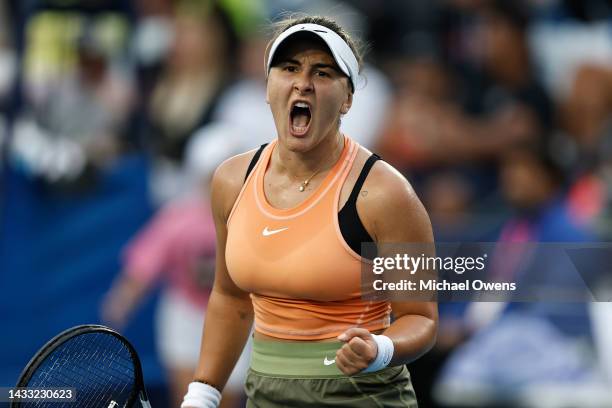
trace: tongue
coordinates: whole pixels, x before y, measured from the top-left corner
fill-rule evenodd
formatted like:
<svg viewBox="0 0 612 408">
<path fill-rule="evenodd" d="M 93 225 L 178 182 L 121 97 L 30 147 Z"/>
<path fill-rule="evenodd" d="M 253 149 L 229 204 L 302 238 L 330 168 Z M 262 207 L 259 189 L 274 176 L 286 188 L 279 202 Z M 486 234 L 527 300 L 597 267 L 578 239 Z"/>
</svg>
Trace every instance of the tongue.
<svg viewBox="0 0 612 408">
<path fill-rule="evenodd" d="M 292 115 L 292 125 L 295 127 L 305 127 L 309 124 L 310 116 L 306 114 L 298 113 L 300 114 L 296 114 Z"/>
</svg>

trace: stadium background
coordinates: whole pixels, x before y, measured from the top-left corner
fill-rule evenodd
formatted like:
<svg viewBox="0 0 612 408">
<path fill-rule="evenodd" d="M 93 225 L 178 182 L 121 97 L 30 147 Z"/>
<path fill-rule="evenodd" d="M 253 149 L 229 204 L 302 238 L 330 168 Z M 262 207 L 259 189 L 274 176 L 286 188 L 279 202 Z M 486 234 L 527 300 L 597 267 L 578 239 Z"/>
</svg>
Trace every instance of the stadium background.
<svg viewBox="0 0 612 408">
<path fill-rule="evenodd" d="M 263 46 L 269 33 L 263 27 L 289 10 L 334 16 L 368 44 L 366 76 L 369 85 L 355 95 L 359 110 L 347 116 L 343 129 L 405 173 L 431 214 L 437 241 L 494 241 L 508 233 L 508 222 L 519 220 L 529 206 L 529 217 L 542 217 L 540 234 L 525 232 L 531 240 L 566 241 L 609 241 L 612 233 L 612 5 L 607 0 L 502 0 L 372 1 L 225 0 L 218 3 L 228 20 L 212 22 L 206 19 L 212 8 L 208 1 L 136 0 L 0 0 L 0 143 L 1 149 L 0 220 L 0 385 L 12 385 L 32 354 L 51 336 L 76 324 L 101 322 L 100 304 L 120 269 L 125 246 L 162 204 L 185 191 L 185 166 L 189 140 L 218 124 L 239 150 L 251 149 L 275 136 L 263 97 Z M 518 363 L 510 367 L 499 361 L 505 373 L 498 378 L 493 371 L 474 374 L 473 382 L 496 382 L 501 390 L 548 382 L 563 389 L 586 385 L 594 387 L 588 395 L 604 395 L 612 370 L 588 324 L 560 328 L 581 346 L 572 365 L 563 353 L 536 373 Z M 431 395 L 433 385 L 453 380 L 452 366 L 444 373 L 444 360 L 488 324 L 464 304 L 441 305 L 441 327 L 437 349 L 412 369 L 424 407 L 460 402 L 477 407 L 476 399 L 447 396 L 434 402 Z M 156 290 L 138 309 L 123 332 L 140 352 L 154 407 L 165 402 L 165 376 L 155 351 L 154 310 L 158 298 Z M 557 181 L 554 191 L 539 191 L 538 172 L 541 168 Z M 554 391 L 542 391 L 539 406 L 564 406 Z M 560 339 L 543 336 L 533 350 L 555 349 Z M 511 336 L 530 326 L 508 320 L 505 327 Z M 203 90 L 173 89 L 187 83 L 194 74 Z M 502 334 L 496 350 L 512 355 Z M 207 24 L 217 24 L 218 31 L 207 31 Z"/>
</svg>

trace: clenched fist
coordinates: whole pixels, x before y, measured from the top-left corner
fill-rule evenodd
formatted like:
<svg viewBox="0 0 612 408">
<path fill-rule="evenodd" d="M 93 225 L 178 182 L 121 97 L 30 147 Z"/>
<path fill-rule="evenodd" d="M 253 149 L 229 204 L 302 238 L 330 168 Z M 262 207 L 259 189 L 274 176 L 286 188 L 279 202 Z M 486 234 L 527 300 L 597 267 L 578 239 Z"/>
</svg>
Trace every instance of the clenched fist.
<svg viewBox="0 0 612 408">
<path fill-rule="evenodd" d="M 369 366 L 370 363 L 376 358 L 378 351 L 378 347 L 372 335 L 368 330 L 360 328 L 350 328 L 336 338 L 345 343 L 336 353 L 336 363 L 339 369 L 346 375 L 352 375 L 360 372 Z"/>
</svg>

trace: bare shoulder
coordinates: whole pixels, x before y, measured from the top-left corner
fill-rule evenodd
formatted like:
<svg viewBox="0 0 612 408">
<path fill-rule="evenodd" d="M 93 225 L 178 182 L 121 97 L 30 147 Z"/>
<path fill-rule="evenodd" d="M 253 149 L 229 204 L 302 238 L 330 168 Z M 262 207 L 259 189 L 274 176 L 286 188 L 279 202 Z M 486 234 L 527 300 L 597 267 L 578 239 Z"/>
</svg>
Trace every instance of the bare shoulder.
<svg viewBox="0 0 612 408">
<path fill-rule="evenodd" d="M 392 166 L 383 160 L 378 160 L 373 166 L 364 184 L 364 188 L 369 192 L 364 196 L 373 198 L 375 196 L 381 199 L 386 197 L 386 200 L 377 200 L 370 204 L 380 204 L 386 206 L 402 206 L 421 203 L 408 180 L 397 170 Z"/>
<path fill-rule="evenodd" d="M 378 160 L 374 165 L 364 183 L 358 202 L 359 209 L 364 223 L 370 226 L 369 230 L 374 232 L 376 242 L 401 242 L 405 241 L 422 242 L 429 242 L 433 240 L 429 217 L 423 205 L 408 180 L 395 168 L 382 160 Z"/>
<path fill-rule="evenodd" d="M 244 183 L 247 169 L 257 150 L 258 149 L 254 149 L 247 152 L 231 157 L 218 166 L 214 173 L 211 185 L 212 185 L 212 207 L 216 217 L 221 217 L 226 221 Z"/>
</svg>

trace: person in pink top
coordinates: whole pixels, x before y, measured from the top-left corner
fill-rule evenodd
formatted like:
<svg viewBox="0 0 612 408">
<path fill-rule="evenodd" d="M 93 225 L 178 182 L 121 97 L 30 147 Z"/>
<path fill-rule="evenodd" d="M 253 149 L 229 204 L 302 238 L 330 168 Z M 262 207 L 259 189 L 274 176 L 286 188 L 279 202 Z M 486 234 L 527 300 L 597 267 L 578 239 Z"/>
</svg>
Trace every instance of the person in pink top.
<svg viewBox="0 0 612 408">
<path fill-rule="evenodd" d="M 208 201 L 203 197 L 193 196 L 169 202 L 136 237 L 129 245 L 124 253 L 125 271 L 127 278 L 137 282 L 141 286 L 148 288 L 163 275 L 168 291 L 200 307 L 205 307 L 208 300 L 214 271 L 212 263 L 215 251 L 215 238 L 213 222 Z"/>
<path fill-rule="evenodd" d="M 215 247 L 215 229 L 209 202 L 209 182 L 215 168 L 225 159 L 233 155 L 239 147 L 232 135 L 233 131 L 225 126 L 217 124 L 207 126 L 195 135 L 193 141 L 188 147 L 185 176 L 190 187 L 182 196 L 168 202 L 130 242 L 123 253 L 123 270 L 104 299 L 101 312 L 103 320 L 117 328 L 126 324 L 130 316 L 147 293 L 158 281 L 162 281 L 164 289 L 156 314 L 156 334 L 160 357 L 167 371 L 171 389 L 172 406 L 178 406 L 193 375 L 200 351 L 201 330 L 214 277 Z M 224 396 L 225 407 L 236 407 L 242 396 L 242 385 L 248 364 L 248 357 L 244 352 L 241 361 L 235 371 Z"/>
</svg>

